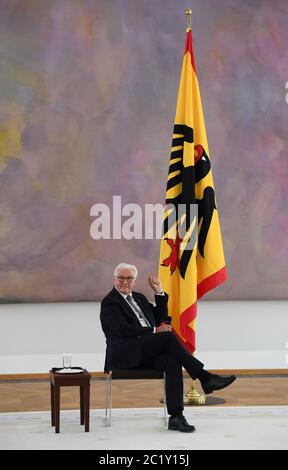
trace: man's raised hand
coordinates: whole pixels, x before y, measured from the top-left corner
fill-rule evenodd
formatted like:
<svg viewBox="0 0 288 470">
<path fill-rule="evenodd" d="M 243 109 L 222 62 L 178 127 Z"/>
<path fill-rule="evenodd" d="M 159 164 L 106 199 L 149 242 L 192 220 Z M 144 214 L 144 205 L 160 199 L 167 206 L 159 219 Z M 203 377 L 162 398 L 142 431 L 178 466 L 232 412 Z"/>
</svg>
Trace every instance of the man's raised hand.
<svg viewBox="0 0 288 470">
<path fill-rule="evenodd" d="M 157 277 L 149 276 L 148 280 L 149 282 L 150 287 L 152 288 L 154 292 L 159 294 L 163 292 L 162 286 L 160 281 Z"/>
</svg>

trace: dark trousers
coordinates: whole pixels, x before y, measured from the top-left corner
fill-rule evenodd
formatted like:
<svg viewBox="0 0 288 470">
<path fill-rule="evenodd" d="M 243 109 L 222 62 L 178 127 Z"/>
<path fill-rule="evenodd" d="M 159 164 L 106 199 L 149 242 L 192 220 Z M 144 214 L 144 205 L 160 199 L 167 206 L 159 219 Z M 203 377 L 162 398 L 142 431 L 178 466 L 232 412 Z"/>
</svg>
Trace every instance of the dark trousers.
<svg viewBox="0 0 288 470">
<path fill-rule="evenodd" d="M 146 366 L 146 365 L 165 372 L 166 378 L 166 396 L 168 413 L 172 414 L 183 410 L 183 382 L 182 367 L 184 367 L 192 379 L 196 379 L 199 375 L 204 366 L 201 362 L 191 355 L 172 332 L 165 332 L 142 336 L 141 341 L 141 350 L 142 356 L 141 361 L 141 365 Z"/>
</svg>

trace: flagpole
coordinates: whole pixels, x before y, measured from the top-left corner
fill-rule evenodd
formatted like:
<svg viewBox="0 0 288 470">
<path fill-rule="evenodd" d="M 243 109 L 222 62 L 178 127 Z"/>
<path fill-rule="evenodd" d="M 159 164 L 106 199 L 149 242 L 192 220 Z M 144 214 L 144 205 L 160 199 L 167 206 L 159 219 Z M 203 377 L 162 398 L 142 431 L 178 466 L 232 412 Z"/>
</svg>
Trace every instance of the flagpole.
<svg viewBox="0 0 288 470">
<path fill-rule="evenodd" d="M 187 9 L 185 10 L 186 20 L 186 32 L 188 32 L 191 28 L 191 23 L 192 9 Z"/>
<path fill-rule="evenodd" d="M 191 382 L 191 387 L 189 391 L 185 394 L 184 399 L 184 404 L 187 405 L 204 405 L 206 402 L 206 397 L 198 392 L 195 387 L 195 383 L 193 379 Z M 187 9 L 185 10 L 186 20 L 186 32 L 189 32 L 191 29 L 191 23 L 192 9 Z"/>
<path fill-rule="evenodd" d="M 204 405 L 206 402 L 206 397 L 198 392 L 195 387 L 195 383 L 193 379 L 191 382 L 191 387 L 189 391 L 185 394 L 184 399 L 184 404 L 187 405 Z M 186 20 L 186 32 L 189 32 L 191 29 L 191 23 L 192 9 L 187 9 L 185 10 Z"/>
<path fill-rule="evenodd" d="M 207 397 L 204 395 L 198 392 L 195 386 L 195 381 L 191 379 L 191 387 L 189 391 L 185 394 L 183 400 L 185 405 L 195 405 L 216 404 L 220 404 L 225 402 L 225 400 L 212 397 Z M 186 33 L 188 33 L 191 29 L 191 23 L 192 9 L 187 9 L 185 10 L 186 20 Z"/>
<path fill-rule="evenodd" d="M 202 297 L 207 291 L 226 281 L 226 269 L 218 215 L 215 200 L 215 194 L 212 177 L 208 146 L 192 42 L 191 9 L 186 9 L 186 36 L 174 123 L 165 201 L 167 206 L 174 205 L 173 211 L 178 218 L 173 223 L 169 220 L 169 210 L 164 216 L 164 233 L 160 244 L 159 267 L 159 277 L 169 297 L 168 307 L 172 317 L 173 330 L 187 345 L 187 350 L 195 351 L 195 324 L 198 297 Z M 195 250 L 190 249 L 184 252 L 180 245 L 179 227 L 185 227 L 177 207 L 180 200 L 186 207 L 186 212 L 188 204 L 195 204 L 196 186 L 198 191 L 198 204 L 203 222 L 201 226 L 191 223 L 190 214 L 186 213 L 186 230 L 188 221 L 191 241 L 200 242 Z M 192 380 L 191 389 L 183 398 L 186 405 L 198 405 L 211 404 L 211 398 L 198 393 Z M 198 286 L 198 271 L 201 267 L 201 282 Z M 177 228 L 177 234 L 169 233 L 172 226 Z M 196 181 L 196 169 L 200 170 Z"/>
</svg>

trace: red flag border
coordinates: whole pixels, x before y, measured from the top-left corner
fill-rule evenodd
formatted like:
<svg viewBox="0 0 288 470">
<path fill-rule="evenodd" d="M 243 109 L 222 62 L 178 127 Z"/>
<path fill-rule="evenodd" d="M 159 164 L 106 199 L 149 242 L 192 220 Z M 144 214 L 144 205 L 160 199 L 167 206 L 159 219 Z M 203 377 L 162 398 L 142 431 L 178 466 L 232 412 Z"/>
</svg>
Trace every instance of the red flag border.
<svg viewBox="0 0 288 470">
<path fill-rule="evenodd" d="M 192 41 L 192 30 L 190 29 L 186 34 L 186 38 L 184 55 L 188 52 L 190 53 L 191 63 L 192 66 L 196 75 L 197 75 L 196 69 L 196 65 L 195 61 L 193 48 Z"/>
<path fill-rule="evenodd" d="M 185 338 L 185 342 L 174 330 L 174 332 L 178 338 L 188 351 L 189 350 L 192 354 L 195 350 L 195 332 L 192 328 L 187 325 L 196 318 L 197 312 L 197 302 L 201 297 L 205 295 L 208 291 L 213 289 L 218 286 L 227 279 L 227 270 L 225 266 L 212 275 L 204 279 L 197 287 L 197 301 L 187 308 L 180 316 L 180 329 L 181 335 Z"/>
</svg>

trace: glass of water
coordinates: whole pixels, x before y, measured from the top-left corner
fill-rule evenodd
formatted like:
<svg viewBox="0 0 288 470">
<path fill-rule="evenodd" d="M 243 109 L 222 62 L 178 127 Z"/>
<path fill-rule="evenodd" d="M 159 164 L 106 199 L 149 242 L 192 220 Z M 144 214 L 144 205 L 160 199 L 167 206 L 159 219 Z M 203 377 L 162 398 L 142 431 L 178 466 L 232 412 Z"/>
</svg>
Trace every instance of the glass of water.
<svg viewBox="0 0 288 470">
<path fill-rule="evenodd" d="M 71 369 L 72 365 L 72 354 L 70 353 L 63 353 L 62 356 L 62 360 L 63 368 L 66 369 Z"/>
</svg>

